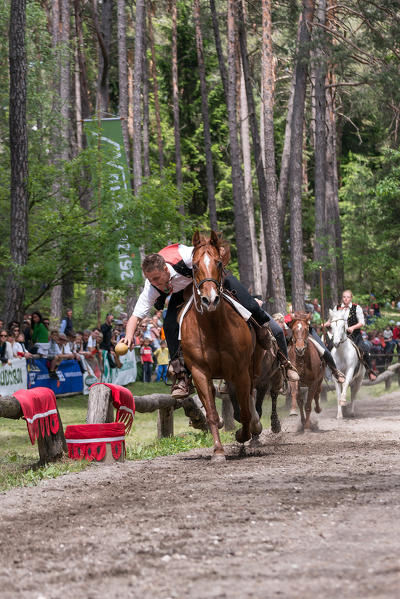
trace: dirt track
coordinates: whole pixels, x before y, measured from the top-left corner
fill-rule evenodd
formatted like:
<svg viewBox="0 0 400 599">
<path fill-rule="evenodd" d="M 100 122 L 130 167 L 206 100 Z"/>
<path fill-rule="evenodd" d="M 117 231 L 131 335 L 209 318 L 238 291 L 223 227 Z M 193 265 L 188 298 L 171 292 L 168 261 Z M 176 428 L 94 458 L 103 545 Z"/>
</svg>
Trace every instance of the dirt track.
<svg viewBox="0 0 400 599">
<path fill-rule="evenodd" d="M 400 393 L 393 393 L 382 398 L 357 401 L 356 420 L 337 422 L 331 409 L 319 417 L 319 432 L 296 435 L 293 419 L 285 421 L 281 435 L 264 434 L 264 445 L 258 449 L 246 449 L 246 456 L 241 458 L 235 445 L 229 448 L 230 458 L 225 465 L 210 465 L 210 449 L 167 458 L 105 467 L 97 466 L 79 474 L 43 482 L 39 487 L 14 490 L 0 496 L 1 511 L 0 538 L 0 594 L 3 599 L 19 597 L 35 599 L 140 597 L 153 599 L 227 597 L 231 598 L 308 597 L 336 598 L 395 597 L 400 596 Z"/>
</svg>

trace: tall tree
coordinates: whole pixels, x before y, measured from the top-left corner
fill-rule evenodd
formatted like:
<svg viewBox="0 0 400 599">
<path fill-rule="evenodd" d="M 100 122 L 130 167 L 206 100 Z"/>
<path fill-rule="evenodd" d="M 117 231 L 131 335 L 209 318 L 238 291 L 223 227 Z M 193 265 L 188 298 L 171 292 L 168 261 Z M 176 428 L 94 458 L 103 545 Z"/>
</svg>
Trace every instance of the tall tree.
<svg viewBox="0 0 400 599">
<path fill-rule="evenodd" d="M 316 26 L 314 30 L 315 49 L 313 53 L 314 89 L 313 93 L 315 112 L 315 132 L 314 136 L 315 154 L 315 171 L 314 175 L 315 193 L 315 230 L 314 253 L 314 261 L 323 267 L 325 275 L 327 275 L 327 231 L 325 194 L 326 190 L 326 153 L 327 145 L 326 140 L 327 136 L 326 119 L 326 95 L 325 91 L 326 67 L 325 45 L 326 41 L 325 27 L 326 15 L 326 0 L 319 0 L 316 16 Z M 327 276 L 324 276 L 324 283 L 325 291 L 328 292 L 327 285 Z M 327 306 L 332 305 L 329 297 L 327 297 Z"/>
<path fill-rule="evenodd" d="M 99 26 L 97 10 L 97 4 L 96 0 L 92 0 L 93 4 L 93 18 L 99 46 L 99 65 L 98 80 L 96 109 L 100 117 L 107 117 L 109 110 L 109 82 L 110 60 L 110 53 L 112 33 L 112 24 L 113 0 L 102 0 L 101 23 Z"/>
<path fill-rule="evenodd" d="M 70 45 L 70 25 L 71 9 L 70 0 L 54 0 L 52 16 L 53 20 L 52 27 L 53 47 L 59 70 L 55 75 L 55 82 L 54 95 L 59 97 L 59 123 L 56 133 L 58 140 L 55 144 L 56 149 L 54 159 L 57 165 L 70 159 L 70 141 L 71 137 L 70 122 L 71 96 L 71 76 Z M 60 266 L 58 276 L 61 282 L 53 287 L 51 295 L 51 318 L 55 323 L 61 319 L 63 302 L 70 304 L 73 294 L 73 285 L 71 280 Z M 64 202 L 62 191 L 62 182 L 58 181 L 55 186 L 55 196 L 58 203 Z M 64 257 L 60 255 L 60 264 Z"/>
<path fill-rule="evenodd" d="M 134 186 L 135 195 L 137 194 L 142 185 L 142 108 L 142 89 L 143 67 L 144 40 L 146 23 L 145 16 L 145 0 L 138 0 L 136 4 L 135 44 L 134 63 L 134 72 L 133 77 L 134 81 L 133 98 L 133 164 Z"/>
<path fill-rule="evenodd" d="M 314 0 L 303 0 L 302 18 L 299 37 L 295 72 L 296 78 L 292 120 L 290 173 L 289 174 L 290 200 L 290 228 L 291 262 L 292 304 L 294 310 L 304 310 L 305 298 L 305 290 L 303 260 L 302 207 L 302 170 L 303 140 L 303 127 L 307 78 L 310 50 L 311 30 L 314 12 Z"/>
<path fill-rule="evenodd" d="M 179 103 L 178 69 L 178 50 L 177 27 L 177 4 L 176 0 L 171 0 L 172 33 L 172 83 L 173 105 L 174 139 L 175 137 L 175 151 L 176 173 L 177 186 L 180 191 L 183 181 L 182 174 L 181 141 L 180 134 Z M 180 206 L 180 212 L 184 214 L 184 207 L 182 203 Z"/>
<path fill-rule="evenodd" d="M 262 296 L 265 291 L 262 287 L 261 274 L 261 269 L 254 215 L 254 203 L 252 179 L 251 151 L 249 129 L 249 117 L 243 70 L 240 65 L 241 74 L 240 81 L 240 123 L 243 163 L 244 187 L 244 201 L 245 209 L 248 215 L 250 231 L 251 241 L 254 276 L 254 294 Z"/>
<path fill-rule="evenodd" d="M 10 157 L 11 174 L 10 189 L 11 216 L 10 223 L 10 254 L 12 266 L 7 285 L 5 313 L 6 322 L 15 319 L 22 322 L 24 294 L 24 286 L 19 270 L 26 265 L 28 254 L 28 148 L 26 116 L 27 82 L 27 65 L 25 41 L 26 19 L 26 0 L 11 0 L 10 14 L 9 45 L 10 94 L 9 107 Z"/>
<path fill-rule="evenodd" d="M 149 102 L 149 78 L 147 52 L 147 35 L 144 38 L 143 67 L 143 143 L 143 161 L 144 177 L 150 177 L 150 125 Z"/>
<path fill-rule="evenodd" d="M 128 125 L 128 65 L 127 58 L 126 35 L 126 5 L 125 0 L 117 0 L 117 27 L 118 49 L 118 70 L 119 92 L 119 114 L 121 122 L 124 146 L 128 164 L 131 164 Z"/>
<path fill-rule="evenodd" d="M 258 183 L 263 226 L 267 249 L 268 261 L 270 270 L 269 279 L 274 311 L 284 311 L 286 304 L 286 298 L 279 240 L 279 231 L 276 198 L 276 182 L 273 114 L 274 96 L 273 92 L 274 84 L 272 44 L 271 32 L 270 3 L 263 7 L 263 83 L 263 115 L 265 156 L 261 157 L 261 147 L 252 88 L 247 48 L 247 40 L 242 0 L 238 1 L 239 36 L 250 123 L 253 141 L 253 149 Z M 268 9 L 269 11 L 269 25 L 268 22 Z"/>
<path fill-rule="evenodd" d="M 240 149 L 238 141 L 238 130 L 236 113 L 237 103 L 237 96 L 236 83 L 237 77 L 235 52 L 236 42 L 235 9 L 235 0 L 228 0 L 227 24 L 228 42 L 228 60 L 227 103 L 230 147 L 230 157 L 232 177 L 232 191 L 234 203 L 235 228 L 239 271 L 241 281 L 247 288 L 252 289 L 254 285 L 250 230 L 248 218 L 243 202 L 244 192 L 243 176 L 240 155 Z"/>
<path fill-rule="evenodd" d="M 154 14 L 154 3 L 152 3 L 151 8 L 148 12 L 148 23 L 149 37 L 151 56 L 151 72 L 153 84 L 154 107 L 156 122 L 157 137 L 158 155 L 160 172 L 162 172 L 164 168 L 163 146 L 161 124 L 159 93 L 155 50 L 154 35 L 152 21 Z"/>
<path fill-rule="evenodd" d="M 210 223 L 211 229 L 216 231 L 218 227 L 217 220 L 214 177 L 211 144 L 211 138 L 207 88 L 205 66 L 204 61 L 203 38 L 201 29 L 200 8 L 200 4 L 199 0 L 194 0 L 194 17 L 196 40 L 196 45 L 199 71 L 201 95 L 201 102 L 203 122 L 203 129 L 206 165 L 207 191 Z"/>
</svg>

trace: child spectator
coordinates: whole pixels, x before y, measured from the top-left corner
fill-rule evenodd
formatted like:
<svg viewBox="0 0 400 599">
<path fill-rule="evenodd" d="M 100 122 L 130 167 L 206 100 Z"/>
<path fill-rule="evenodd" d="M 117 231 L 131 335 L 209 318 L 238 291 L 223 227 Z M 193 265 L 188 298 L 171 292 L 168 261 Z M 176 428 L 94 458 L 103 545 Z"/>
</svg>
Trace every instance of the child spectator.
<svg viewBox="0 0 400 599">
<path fill-rule="evenodd" d="M 143 341 L 143 344 L 140 350 L 141 360 L 142 365 L 143 369 L 143 382 L 151 383 L 152 366 L 153 362 L 152 351 L 151 346 L 150 348 L 151 338 L 145 337 Z"/>
<path fill-rule="evenodd" d="M 169 354 L 165 339 L 160 343 L 160 347 L 153 353 L 156 358 L 157 362 L 157 375 L 156 382 L 159 382 L 162 378 L 166 383 L 167 376 L 167 372 L 169 360 Z"/>
</svg>

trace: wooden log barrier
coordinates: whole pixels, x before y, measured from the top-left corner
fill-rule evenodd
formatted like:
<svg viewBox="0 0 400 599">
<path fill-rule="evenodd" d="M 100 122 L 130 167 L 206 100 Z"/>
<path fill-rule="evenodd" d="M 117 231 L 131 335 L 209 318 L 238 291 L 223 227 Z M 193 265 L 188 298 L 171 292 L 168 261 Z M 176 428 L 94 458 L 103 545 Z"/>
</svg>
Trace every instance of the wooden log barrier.
<svg viewBox="0 0 400 599">
<path fill-rule="evenodd" d="M 182 407 L 186 415 L 189 419 L 193 428 L 205 431 L 208 431 L 208 426 L 206 421 L 205 412 L 200 400 L 196 395 L 179 401 L 168 394 L 156 394 L 140 396 L 135 396 L 135 404 L 136 412 L 145 413 L 159 411 L 157 428 L 159 437 L 168 437 L 173 435 L 173 414 L 174 410 Z M 113 407 L 111 399 L 111 390 L 105 385 L 95 385 L 89 390 L 88 407 L 86 422 L 89 424 L 111 422 L 114 420 L 113 413 Z"/>
<path fill-rule="evenodd" d="M 61 418 L 57 408 L 57 412 L 59 420 L 59 429 L 56 434 L 50 433 L 50 435 L 42 439 L 41 434 L 37 440 L 38 444 L 39 458 L 39 465 L 59 460 L 68 452 Z M 15 419 L 19 419 L 23 417 L 22 410 L 18 401 L 12 396 L 0 397 L 0 417 Z"/>
</svg>

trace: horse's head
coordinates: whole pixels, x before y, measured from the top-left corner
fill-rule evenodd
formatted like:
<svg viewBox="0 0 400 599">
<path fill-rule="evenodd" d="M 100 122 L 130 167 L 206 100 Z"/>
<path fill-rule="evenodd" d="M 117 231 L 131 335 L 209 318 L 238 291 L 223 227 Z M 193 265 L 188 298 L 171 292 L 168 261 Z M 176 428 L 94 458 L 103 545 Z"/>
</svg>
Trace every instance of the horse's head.
<svg viewBox="0 0 400 599">
<path fill-rule="evenodd" d="M 309 313 L 302 313 L 298 312 L 294 314 L 293 320 L 288 323 L 292 331 L 292 342 L 295 349 L 295 353 L 299 356 L 303 356 L 305 352 L 307 346 L 307 342 L 309 333 L 309 328 L 311 316 Z"/>
<path fill-rule="evenodd" d="M 335 348 L 336 348 L 347 339 L 346 330 L 346 323 L 343 312 L 342 310 L 329 310 L 329 319 L 331 324 L 332 336 L 332 341 Z"/>
<path fill-rule="evenodd" d="M 193 280 L 195 291 L 200 300 L 202 308 L 213 312 L 218 307 L 223 287 L 224 267 L 225 258 L 224 250 L 219 238 L 215 232 L 211 231 L 210 239 L 196 231 L 193 237 L 193 258 L 192 262 L 193 270 Z"/>
</svg>

